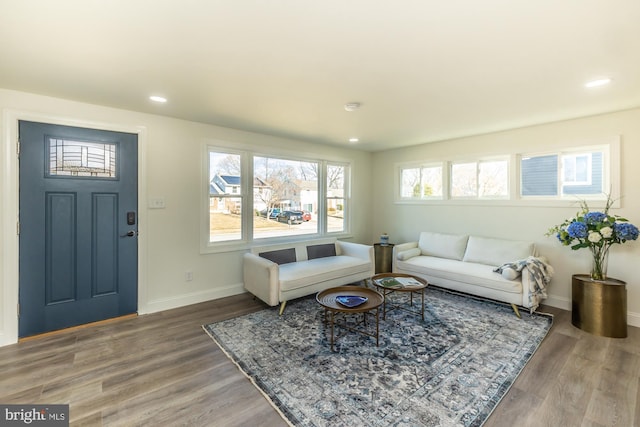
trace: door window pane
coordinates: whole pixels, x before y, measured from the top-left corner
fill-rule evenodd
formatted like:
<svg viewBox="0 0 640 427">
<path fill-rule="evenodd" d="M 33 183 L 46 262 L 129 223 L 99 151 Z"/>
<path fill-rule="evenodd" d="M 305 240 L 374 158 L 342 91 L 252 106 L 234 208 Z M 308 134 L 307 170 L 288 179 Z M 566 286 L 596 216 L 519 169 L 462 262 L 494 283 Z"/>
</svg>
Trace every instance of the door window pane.
<svg viewBox="0 0 640 427">
<path fill-rule="evenodd" d="M 48 163 L 47 176 L 60 176 L 102 178 L 116 178 L 116 163 L 117 143 L 110 143 L 94 142 L 73 140 L 57 138 L 48 138 Z"/>
</svg>

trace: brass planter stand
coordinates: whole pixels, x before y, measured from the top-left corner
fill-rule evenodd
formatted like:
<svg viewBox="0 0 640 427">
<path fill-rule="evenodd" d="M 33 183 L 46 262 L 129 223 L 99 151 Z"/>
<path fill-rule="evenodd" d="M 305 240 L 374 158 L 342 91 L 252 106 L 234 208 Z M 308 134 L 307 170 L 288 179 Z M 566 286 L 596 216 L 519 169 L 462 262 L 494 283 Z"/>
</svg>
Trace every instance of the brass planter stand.
<svg viewBox="0 0 640 427">
<path fill-rule="evenodd" d="M 589 275 L 572 275 L 572 323 L 575 327 L 598 336 L 617 338 L 627 338 L 627 306 L 626 283 L 622 281 L 610 278 L 604 281 L 593 281 Z"/>
</svg>

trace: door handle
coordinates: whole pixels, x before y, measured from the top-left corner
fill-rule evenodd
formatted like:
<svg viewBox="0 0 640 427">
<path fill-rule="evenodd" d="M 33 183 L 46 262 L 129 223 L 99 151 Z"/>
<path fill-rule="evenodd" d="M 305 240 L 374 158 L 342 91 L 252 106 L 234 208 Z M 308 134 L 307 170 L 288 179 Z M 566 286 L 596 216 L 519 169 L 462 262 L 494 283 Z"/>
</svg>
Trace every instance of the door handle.
<svg viewBox="0 0 640 427">
<path fill-rule="evenodd" d="M 122 237 L 134 237 L 138 235 L 138 231 L 134 230 L 129 230 L 126 234 L 119 236 Z"/>
</svg>

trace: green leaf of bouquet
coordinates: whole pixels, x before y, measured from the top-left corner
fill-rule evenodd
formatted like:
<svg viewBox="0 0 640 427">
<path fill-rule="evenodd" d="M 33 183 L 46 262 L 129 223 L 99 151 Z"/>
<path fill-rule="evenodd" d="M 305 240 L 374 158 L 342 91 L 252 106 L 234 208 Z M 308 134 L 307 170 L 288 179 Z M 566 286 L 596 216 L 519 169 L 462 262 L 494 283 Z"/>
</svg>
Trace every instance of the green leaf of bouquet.
<svg viewBox="0 0 640 427">
<path fill-rule="evenodd" d="M 582 242 L 572 246 L 571 247 L 572 250 L 577 250 L 582 248 L 586 248 L 590 246 L 589 243 L 585 242 Z"/>
</svg>

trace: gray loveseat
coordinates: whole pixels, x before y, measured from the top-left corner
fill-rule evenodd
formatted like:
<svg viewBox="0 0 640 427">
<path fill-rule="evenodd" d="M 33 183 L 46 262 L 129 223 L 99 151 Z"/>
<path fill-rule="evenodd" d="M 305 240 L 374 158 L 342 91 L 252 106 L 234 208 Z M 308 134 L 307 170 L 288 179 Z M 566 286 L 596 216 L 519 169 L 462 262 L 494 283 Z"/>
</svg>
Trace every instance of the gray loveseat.
<svg viewBox="0 0 640 427">
<path fill-rule="evenodd" d="M 261 247 L 253 247 L 251 252 L 244 255 L 243 270 L 244 288 L 270 306 L 280 305 L 280 315 L 284 311 L 287 301 L 315 293 L 331 287 L 343 285 L 370 278 L 374 273 L 374 255 L 373 246 L 341 241 L 334 239 L 324 239 Z"/>
</svg>

